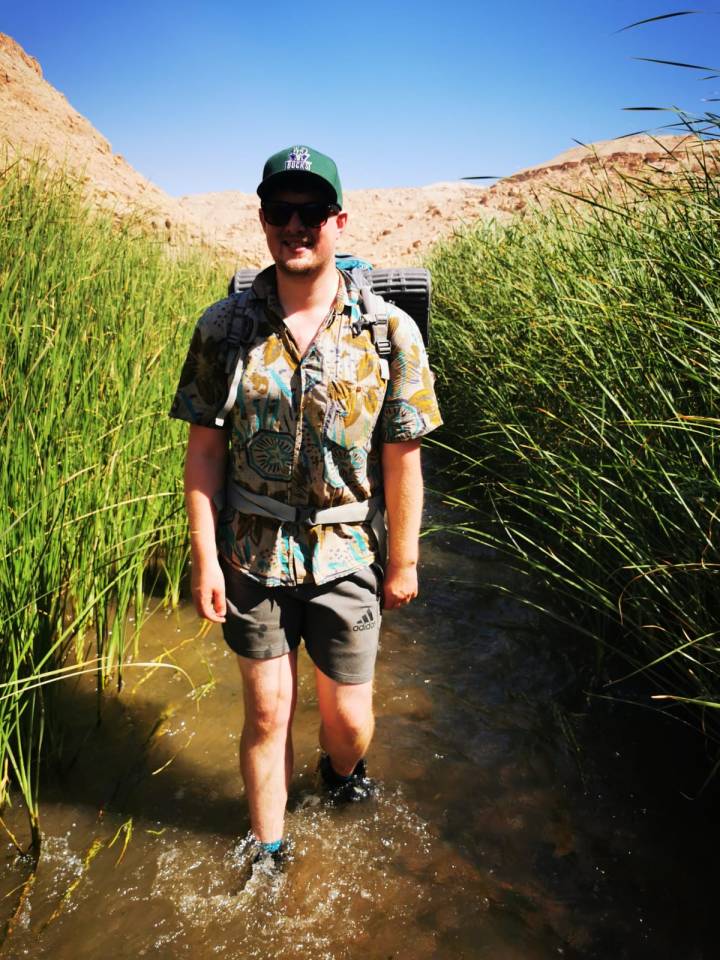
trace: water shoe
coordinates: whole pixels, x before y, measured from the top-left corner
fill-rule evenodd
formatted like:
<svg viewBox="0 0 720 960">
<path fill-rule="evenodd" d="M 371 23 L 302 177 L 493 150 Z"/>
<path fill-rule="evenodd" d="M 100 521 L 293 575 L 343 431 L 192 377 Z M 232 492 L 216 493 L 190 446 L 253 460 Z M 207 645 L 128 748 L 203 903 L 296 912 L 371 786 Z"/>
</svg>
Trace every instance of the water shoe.
<svg viewBox="0 0 720 960">
<path fill-rule="evenodd" d="M 352 773 L 345 778 L 336 773 L 327 754 L 322 754 L 319 762 L 318 769 L 324 790 L 326 802 L 332 805 L 339 805 L 364 801 L 376 797 L 378 790 L 377 783 L 367 776 L 366 762 L 364 758 L 358 761 Z"/>
<path fill-rule="evenodd" d="M 269 849 L 264 845 L 257 843 L 257 848 L 252 857 L 251 864 L 254 873 L 257 866 L 258 872 L 270 874 L 284 871 L 288 863 L 293 859 L 290 841 L 284 840 L 274 849 Z"/>
</svg>

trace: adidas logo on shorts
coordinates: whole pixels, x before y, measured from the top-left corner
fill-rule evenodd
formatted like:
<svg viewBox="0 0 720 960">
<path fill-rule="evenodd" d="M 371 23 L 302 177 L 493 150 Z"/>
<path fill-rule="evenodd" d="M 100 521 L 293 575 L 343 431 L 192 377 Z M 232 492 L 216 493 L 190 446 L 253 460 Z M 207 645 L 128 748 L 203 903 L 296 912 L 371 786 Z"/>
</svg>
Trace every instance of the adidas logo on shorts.
<svg viewBox="0 0 720 960">
<path fill-rule="evenodd" d="M 354 631 L 359 631 L 371 629 L 375 626 L 375 621 L 371 607 L 367 609 L 365 613 L 355 624 L 352 629 Z"/>
</svg>

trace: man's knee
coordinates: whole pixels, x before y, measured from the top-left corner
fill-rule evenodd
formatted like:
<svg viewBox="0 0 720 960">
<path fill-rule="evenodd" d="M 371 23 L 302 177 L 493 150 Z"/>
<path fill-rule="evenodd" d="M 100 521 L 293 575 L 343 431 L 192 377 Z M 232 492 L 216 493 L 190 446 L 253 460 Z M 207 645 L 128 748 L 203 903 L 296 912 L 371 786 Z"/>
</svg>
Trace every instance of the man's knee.
<svg viewBox="0 0 720 960">
<path fill-rule="evenodd" d="M 350 697 L 339 696 L 333 699 L 322 712 L 322 723 L 328 731 L 344 740 L 353 740 L 365 738 L 371 733 L 374 723 L 371 697 L 366 696 Z"/>
<path fill-rule="evenodd" d="M 292 723 L 296 697 L 294 656 L 285 661 L 248 661 L 243 658 L 239 658 L 243 681 L 245 717 L 244 730 L 261 739 L 285 734 Z"/>
<path fill-rule="evenodd" d="M 285 735 L 292 722 L 293 711 L 291 698 L 280 696 L 275 698 L 257 700 L 251 704 L 247 704 L 245 711 L 244 729 L 256 737 L 264 739 L 282 735 Z"/>
</svg>

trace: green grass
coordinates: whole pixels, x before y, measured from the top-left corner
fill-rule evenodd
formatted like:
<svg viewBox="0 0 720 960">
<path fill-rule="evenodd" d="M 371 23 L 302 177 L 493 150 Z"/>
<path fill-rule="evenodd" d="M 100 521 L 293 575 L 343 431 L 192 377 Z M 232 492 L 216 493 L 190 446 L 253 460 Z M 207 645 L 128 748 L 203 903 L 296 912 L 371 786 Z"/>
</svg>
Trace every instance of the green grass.
<svg viewBox="0 0 720 960">
<path fill-rule="evenodd" d="M 546 585 L 545 596 L 552 611 L 595 641 L 599 671 L 609 668 L 604 654 L 613 649 L 612 678 L 641 670 L 664 705 L 690 704 L 709 733 L 720 699 L 720 514 L 720 191 L 709 160 L 701 173 L 655 187 L 628 182 L 623 207 L 600 195 L 578 209 L 536 214 L 505 228 L 481 225 L 436 249 L 433 259 L 435 363 L 447 426 L 443 440 L 456 451 L 452 472 L 459 528 L 497 547 Z"/>
<path fill-rule="evenodd" d="M 11 782 L 18 785 L 28 810 L 34 844 L 39 842 L 38 801 L 39 754 L 52 745 L 57 719 L 53 713 L 53 672 L 69 662 L 97 671 L 99 691 L 113 675 L 121 683 L 123 662 L 136 642 L 151 589 L 162 590 L 170 603 L 177 602 L 187 550 L 181 483 L 184 430 L 167 419 L 167 411 L 195 320 L 205 304 L 221 295 L 225 270 L 201 255 L 167 255 L 166 249 L 131 223 L 119 228 L 108 218 L 89 215 L 71 179 L 50 173 L 39 164 L 7 164 L 0 180 L 0 483 L 2 498 L 0 537 L 0 808 L 8 801 Z"/>
</svg>

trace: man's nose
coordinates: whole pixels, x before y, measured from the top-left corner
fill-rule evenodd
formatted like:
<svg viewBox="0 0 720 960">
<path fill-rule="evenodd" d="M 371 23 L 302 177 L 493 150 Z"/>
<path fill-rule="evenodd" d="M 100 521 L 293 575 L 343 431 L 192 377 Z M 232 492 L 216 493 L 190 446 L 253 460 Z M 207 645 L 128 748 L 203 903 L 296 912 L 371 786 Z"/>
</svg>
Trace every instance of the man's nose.
<svg viewBox="0 0 720 960">
<path fill-rule="evenodd" d="M 292 213 L 292 214 L 287 226 L 290 231 L 295 232 L 303 231 L 306 229 L 296 208 Z"/>
</svg>

